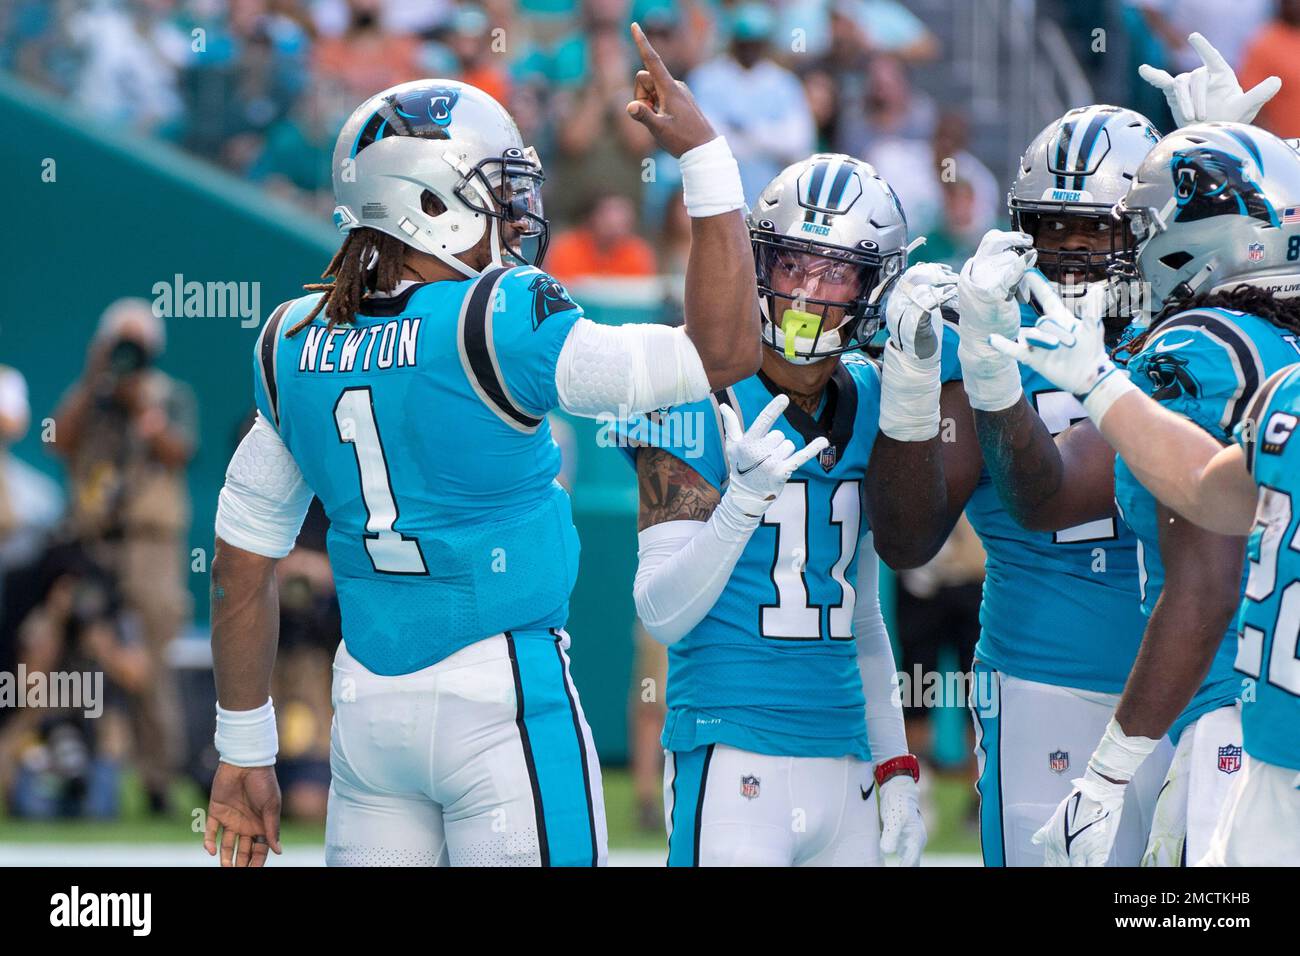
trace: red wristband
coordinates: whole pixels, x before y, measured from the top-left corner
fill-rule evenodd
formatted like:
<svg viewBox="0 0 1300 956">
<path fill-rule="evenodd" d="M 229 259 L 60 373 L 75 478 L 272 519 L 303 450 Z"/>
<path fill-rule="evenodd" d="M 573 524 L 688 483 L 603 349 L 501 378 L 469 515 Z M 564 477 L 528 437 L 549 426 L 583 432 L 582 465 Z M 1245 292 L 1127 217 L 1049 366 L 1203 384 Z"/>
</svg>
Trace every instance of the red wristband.
<svg viewBox="0 0 1300 956">
<path fill-rule="evenodd" d="M 905 774 L 910 775 L 914 781 L 919 781 L 919 762 L 917 756 L 910 754 L 904 754 L 884 761 L 876 766 L 874 776 L 878 787 L 893 777 Z"/>
</svg>

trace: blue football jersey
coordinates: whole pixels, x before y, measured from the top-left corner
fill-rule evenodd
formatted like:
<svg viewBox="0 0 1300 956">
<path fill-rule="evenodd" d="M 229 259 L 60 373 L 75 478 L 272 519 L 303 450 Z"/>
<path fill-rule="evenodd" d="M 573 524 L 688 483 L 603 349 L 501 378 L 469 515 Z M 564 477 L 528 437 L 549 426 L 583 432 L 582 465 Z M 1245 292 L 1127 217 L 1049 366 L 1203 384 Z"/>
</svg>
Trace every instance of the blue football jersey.
<svg viewBox="0 0 1300 956">
<path fill-rule="evenodd" d="M 1187 311 L 1162 322 L 1127 363 L 1131 381 L 1164 406 L 1194 422 L 1224 444 L 1229 442 L 1251 399 L 1270 374 L 1300 359 L 1294 335 L 1257 316 L 1213 308 Z M 1116 461 L 1116 499 L 1122 515 L 1139 539 L 1139 579 L 1142 611 L 1148 618 L 1161 594 L 1165 575 L 1160 553 L 1156 502 L 1119 457 Z M 1242 690 L 1241 678 L 1234 673 L 1233 661 L 1237 651 L 1235 625 L 1227 633 L 1202 686 L 1171 728 L 1170 737 L 1176 741 L 1184 728 L 1202 714 L 1234 702 Z"/>
<path fill-rule="evenodd" d="M 987 557 L 976 659 L 997 670 L 1025 680 L 1114 694 L 1122 691 L 1141 641 L 1145 623 L 1138 606 L 1136 539 L 1115 515 L 1056 532 L 1027 531 L 1005 511 L 987 468 L 983 469 L 965 513 L 982 541 Z M 1025 397 L 1054 435 L 1087 417 L 1079 401 L 1024 365 L 1019 366 Z M 960 379 L 956 329 L 948 326 L 944 338 L 943 380 Z M 1033 325 L 1037 317 L 1031 309 L 1022 306 L 1021 325 Z"/>
<path fill-rule="evenodd" d="M 1246 453 L 1247 464 L 1259 489 L 1256 522 L 1247 546 L 1248 579 L 1238 624 L 1237 671 L 1253 682 L 1253 693 L 1243 693 L 1242 719 L 1245 749 L 1251 756 L 1268 763 L 1300 771 L 1300 437 L 1295 437 L 1300 430 L 1300 364 L 1271 378 L 1261 395 L 1255 412 L 1236 429 L 1235 436 Z"/>
<path fill-rule="evenodd" d="M 858 353 L 842 357 L 816 420 L 791 404 L 773 426 L 800 446 L 825 433 L 832 445 L 795 472 L 750 539 L 720 597 L 703 620 L 670 649 L 663 746 L 678 753 L 716 742 L 754 752 L 788 756 L 856 756 L 869 761 L 864 698 L 852 628 L 859 540 L 866 528 L 862 507 L 864 476 L 879 425 L 880 379 L 876 366 Z M 746 428 L 780 390 L 760 373 L 704 400 L 624 423 L 625 444 L 656 446 L 683 460 L 721 492 L 728 477 L 718 403 L 730 404 Z"/>
<path fill-rule="evenodd" d="M 289 338 L 284 335 L 316 304 L 317 294 L 287 302 L 267 321 L 254 353 L 255 396 L 260 413 L 275 426 L 330 519 L 328 546 L 348 649 L 368 670 L 381 675 L 406 674 L 436 662 L 467 645 L 505 630 L 542 633 L 563 626 L 578 565 L 579 545 L 566 492 L 555 481 L 561 462 L 545 416 L 557 403 L 555 369 L 562 344 L 581 311 L 553 279 L 533 267 L 491 270 L 476 280 L 412 284 L 390 297 L 367 297 L 353 325 L 328 329 L 322 317 Z"/>
</svg>

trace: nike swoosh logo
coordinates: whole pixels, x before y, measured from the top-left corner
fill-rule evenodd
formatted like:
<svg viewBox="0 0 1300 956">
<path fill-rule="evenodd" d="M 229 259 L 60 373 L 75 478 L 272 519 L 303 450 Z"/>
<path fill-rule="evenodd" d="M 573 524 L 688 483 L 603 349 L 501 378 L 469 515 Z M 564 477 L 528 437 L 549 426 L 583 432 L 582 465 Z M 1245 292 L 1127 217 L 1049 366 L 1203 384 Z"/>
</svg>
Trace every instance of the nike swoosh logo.
<svg viewBox="0 0 1300 956">
<path fill-rule="evenodd" d="M 859 787 L 862 799 L 864 800 L 868 800 L 874 788 L 874 782 L 870 787 L 866 789 L 862 789 L 861 786 Z"/>
<path fill-rule="evenodd" d="M 737 468 L 737 476 L 743 476 L 751 472 L 765 462 L 771 456 L 769 455 L 756 462 L 746 469 Z"/>
<path fill-rule="evenodd" d="M 1070 833 L 1068 824 L 1069 814 L 1067 814 L 1063 824 L 1065 840 L 1065 848 L 1067 856 L 1072 842 L 1080 835 L 1092 826 L 1107 818 L 1102 817 L 1089 823 L 1072 833 Z M 1076 793 L 1074 809 L 1076 811 L 1082 795 Z"/>
<path fill-rule="evenodd" d="M 1154 351 L 1158 353 L 1162 353 L 1176 350 L 1190 344 L 1194 341 L 1189 339 L 1179 342 L 1170 344 L 1162 341 L 1156 343 Z"/>
</svg>

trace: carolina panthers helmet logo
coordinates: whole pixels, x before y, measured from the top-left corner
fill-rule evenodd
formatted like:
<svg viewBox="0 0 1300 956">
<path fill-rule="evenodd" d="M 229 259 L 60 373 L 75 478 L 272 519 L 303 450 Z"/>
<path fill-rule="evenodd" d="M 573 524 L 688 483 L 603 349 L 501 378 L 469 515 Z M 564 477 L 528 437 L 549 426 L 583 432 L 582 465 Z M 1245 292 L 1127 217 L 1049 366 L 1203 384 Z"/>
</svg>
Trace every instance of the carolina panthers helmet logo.
<svg viewBox="0 0 1300 956">
<path fill-rule="evenodd" d="M 549 316 L 577 307 L 559 281 L 543 273 L 533 278 L 528 288 L 533 293 L 532 308 L 532 327 L 535 332 Z"/>
<path fill-rule="evenodd" d="M 1245 215 L 1278 226 L 1278 220 L 1271 204 L 1250 176 L 1242 159 L 1222 150 L 1206 147 L 1198 147 L 1176 151 L 1171 160 L 1171 171 L 1177 203 L 1176 222 L 1189 222 L 1222 215 Z"/>
<path fill-rule="evenodd" d="M 450 139 L 449 128 L 452 121 L 452 112 L 459 99 L 459 90 L 443 87 L 427 87 L 389 96 L 362 128 L 353 151 L 353 156 L 378 140 L 393 136 L 411 136 L 429 139 Z"/>
<path fill-rule="evenodd" d="M 1165 401 L 1183 396 L 1193 399 L 1199 398 L 1202 390 L 1199 381 L 1187 368 L 1187 362 L 1185 358 L 1176 354 L 1156 352 L 1142 358 L 1143 371 L 1155 387 L 1151 397 L 1157 401 Z"/>
</svg>

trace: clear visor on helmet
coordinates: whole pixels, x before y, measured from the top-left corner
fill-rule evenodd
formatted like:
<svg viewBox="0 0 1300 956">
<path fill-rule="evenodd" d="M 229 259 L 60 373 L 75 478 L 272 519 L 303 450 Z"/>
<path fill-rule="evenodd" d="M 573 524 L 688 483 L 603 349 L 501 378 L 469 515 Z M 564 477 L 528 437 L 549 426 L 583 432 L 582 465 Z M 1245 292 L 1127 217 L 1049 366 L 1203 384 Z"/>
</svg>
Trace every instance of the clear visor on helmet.
<svg viewBox="0 0 1300 956">
<path fill-rule="evenodd" d="M 503 244 L 507 252 L 520 261 L 537 265 L 542 261 L 548 241 L 549 225 L 544 213 L 541 187 L 546 178 L 535 150 L 532 146 L 521 149 L 511 147 L 500 156 L 483 159 L 461 179 L 453 191 L 469 208 L 500 223 Z M 485 203 L 481 196 L 480 189 L 491 196 L 491 203 Z M 528 240 L 528 251 L 515 244 L 519 240 Z M 472 183 L 476 183 L 481 189 L 473 188 Z"/>
<path fill-rule="evenodd" d="M 772 330 L 781 330 L 787 356 L 794 355 L 796 338 L 806 342 L 797 351 L 804 357 L 825 357 L 865 345 L 878 326 L 880 309 L 877 287 L 883 277 L 890 278 L 901 272 L 899 256 L 884 257 L 865 249 L 850 249 L 756 230 L 752 231 L 758 287 Z M 833 330 L 837 332 L 823 347 L 823 337 Z"/>
<path fill-rule="evenodd" d="M 763 244 L 759 246 L 756 262 L 759 286 L 780 299 L 849 311 L 859 299 L 871 293 L 880 270 L 879 256 L 859 254 L 822 247 L 816 250 L 791 248 L 774 244 Z"/>
</svg>

